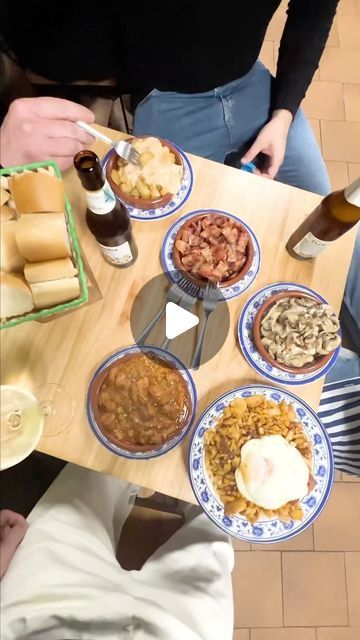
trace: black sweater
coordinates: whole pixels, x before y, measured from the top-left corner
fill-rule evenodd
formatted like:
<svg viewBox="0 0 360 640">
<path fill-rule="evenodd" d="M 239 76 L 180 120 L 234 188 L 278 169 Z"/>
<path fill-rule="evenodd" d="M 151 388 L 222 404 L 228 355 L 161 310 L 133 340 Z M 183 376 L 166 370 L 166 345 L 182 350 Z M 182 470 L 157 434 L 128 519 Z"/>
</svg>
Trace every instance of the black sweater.
<svg viewBox="0 0 360 640">
<path fill-rule="evenodd" d="M 249 71 L 258 56 L 268 25 L 281 0 L 241 0 L 230 2 L 210 0 L 181 0 L 173 3 L 144 0 L 71 1 L 61 0 L 56 5 L 48 0 L 33 0 L 20 2 L 3 2 L 0 17 L 2 47 L 11 53 L 21 66 L 49 79 L 65 83 L 77 80 L 94 81 L 114 77 L 118 80 L 120 92 L 144 95 L 155 87 L 160 90 L 192 93 L 206 91 L 241 77 Z M 290 0 L 287 20 L 281 43 L 276 78 L 273 85 L 272 109 L 285 108 L 295 113 L 318 65 L 335 13 L 338 0 Z"/>
</svg>

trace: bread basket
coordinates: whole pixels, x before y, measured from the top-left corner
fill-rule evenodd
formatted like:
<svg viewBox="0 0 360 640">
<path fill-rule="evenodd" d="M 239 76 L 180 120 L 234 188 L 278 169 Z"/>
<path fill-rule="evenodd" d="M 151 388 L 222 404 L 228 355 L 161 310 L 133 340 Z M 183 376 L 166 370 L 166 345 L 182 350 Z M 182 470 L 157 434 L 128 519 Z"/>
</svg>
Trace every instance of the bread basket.
<svg viewBox="0 0 360 640">
<path fill-rule="evenodd" d="M 24 322 L 35 320 L 41 320 L 69 310 L 74 309 L 88 301 L 88 291 L 86 281 L 86 277 L 81 256 L 79 243 L 77 235 L 73 216 L 68 198 L 65 195 L 65 217 L 70 245 L 72 261 L 78 272 L 77 276 L 79 280 L 80 288 L 80 295 L 75 299 L 52 307 L 30 312 L 24 315 L 2 320 L 0 323 L 0 329 L 10 328 L 18 325 Z M 58 178 L 63 179 L 58 165 L 54 161 L 50 160 L 48 161 L 38 162 L 24 165 L 0 169 L 0 176 L 7 176 L 27 170 L 31 171 L 40 168 L 46 168 L 53 167 L 55 174 Z"/>
</svg>

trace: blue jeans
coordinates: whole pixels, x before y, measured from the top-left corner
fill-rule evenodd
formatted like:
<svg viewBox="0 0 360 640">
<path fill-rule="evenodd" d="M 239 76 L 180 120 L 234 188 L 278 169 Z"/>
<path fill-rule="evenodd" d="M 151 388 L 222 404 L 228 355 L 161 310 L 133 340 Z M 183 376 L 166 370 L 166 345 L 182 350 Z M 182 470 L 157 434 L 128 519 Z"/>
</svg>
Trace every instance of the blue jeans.
<svg viewBox="0 0 360 640">
<path fill-rule="evenodd" d="M 204 93 L 190 94 L 182 94 L 174 92 L 161 92 L 155 89 L 138 105 L 135 115 L 134 130 L 136 135 L 157 135 L 170 139 L 186 151 L 219 162 L 224 162 L 227 156 L 233 158 L 234 162 L 244 154 L 268 119 L 270 106 L 271 75 L 261 62 L 256 62 L 250 72 L 245 76 L 224 86 Z M 290 129 L 284 162 L 276 178 L 279 181 L 324 195 L 331 190 L 326 168 L 314 135 L 303 113 L 299 109 Z"/>
<path fill-rule="evenodd" d="M 226 85 L 204 93 L 186 94 L 153 90 L 138 106 L 135 113 L 134 130 L 135 135 L 156 135 L 170 139 L 186 151 L 212 160 L 240 166 L 238 161 L 247 150 L 268 119 L 270 106 L 271 82 L 271 74 L 259 60 L 245 76 Z M 289 132 L 285 157 L 284 161 L 276 177 L 278 181 L 323 195 L 328 194 L 331 190 L 328 174 L 319 148 L 310 126 L 302 111 L 298 110 Z M 348 277 L 344 301 L 344 319 L 355 343 L 360 347 L 360 234 Z"/>
</svg>

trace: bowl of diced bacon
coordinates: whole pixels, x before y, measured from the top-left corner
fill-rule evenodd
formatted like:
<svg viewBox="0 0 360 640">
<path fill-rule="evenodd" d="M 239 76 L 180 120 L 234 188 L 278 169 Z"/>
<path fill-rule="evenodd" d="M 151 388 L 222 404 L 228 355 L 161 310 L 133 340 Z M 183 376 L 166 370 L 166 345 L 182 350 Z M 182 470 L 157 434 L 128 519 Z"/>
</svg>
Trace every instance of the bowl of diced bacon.
<svg viewBox="0 0 360 640">
<path fill-rule="evenodd" d="M 176 268 L 181 271 L 183 275 L 198 286 L 203 287 L 210 281 L 221 287 L 231 286 L 243 279 L 252 264 L 254 253 L 254 247 L 250 236 L 246 228 L 237 220 L 224 214 L 216 212 L 208 212 L 187 219 L 177 232 L 174 243 L 173 257 Z"/>
</svg>

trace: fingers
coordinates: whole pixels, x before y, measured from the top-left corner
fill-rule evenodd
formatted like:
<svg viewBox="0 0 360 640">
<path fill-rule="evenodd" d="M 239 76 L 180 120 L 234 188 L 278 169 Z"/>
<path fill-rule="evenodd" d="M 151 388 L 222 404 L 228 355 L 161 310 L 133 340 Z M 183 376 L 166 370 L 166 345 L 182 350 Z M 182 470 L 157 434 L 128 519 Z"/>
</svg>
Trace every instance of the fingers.
<svg viewBox="0 0 360 640">
<path fill-rule="evenodd" d="M 24 517 L 20 514 L 16 512 L 6 509 L 2 509 L 0 512 L 0 526 L 3 527 L 7 525 L 11 527 L 12 527 L 16 524 L 21 524 L 25 523 L 26 525 L 26 521 Z"/>
<path fill-rule="evenodd" d="M 93 145 L 95 141 L 95 137 L 86 132 L 74 123 L 70 121 L 60 120 L 54 121 L 46 120 L 41 122 L 41 127 L 44 131 L 47 124 L 48 126 L 47 136 L 51 138 L 70 138 L 76 140 L 85 146 L 89 146 Z"/>
<path fill-rule="evenodd" d="M 241 158 L 241 162 L 242 164 L 246 164 L 253 161 L 253 160 L 262 150 L 262 144 L 260 136 L 259 135 L 253 144 L 248 150 L 245 155 Z"/>
<path fill-rule="evenodd" d="M 41 118 L 63 120 L 68 120 L 74 122 L 81 120 L 89 123 L 94 122 L 95 118 L 93 113 L 85 107 L 73 102 L 59 98 L 51 97 L 38 97 L 34 98 L 22 98 L 14 101 L 11 106 L 12 111 L 18 112 L 18 115 L 24 114 L 28 119 L 30 112 L 33 117 Z"/>
</svg>

